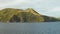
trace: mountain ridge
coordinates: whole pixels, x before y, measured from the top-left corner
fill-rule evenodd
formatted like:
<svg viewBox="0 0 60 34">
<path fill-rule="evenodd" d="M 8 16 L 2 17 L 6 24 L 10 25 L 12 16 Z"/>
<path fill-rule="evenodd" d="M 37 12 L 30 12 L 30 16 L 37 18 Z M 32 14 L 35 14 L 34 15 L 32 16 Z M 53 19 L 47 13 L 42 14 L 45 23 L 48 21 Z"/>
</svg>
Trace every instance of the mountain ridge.
<svg viewBox="0 0 60 34">
<path fill-rule="evenodd" d="M 60 21 L 60 20 L 56 19 L 58 18 L 48 16 L 42 15 L 35 11 L 34 9 L 30 8 L 29 8 L 25 10 L 19 9 L 10 8 L 6 8 L 1 10 L 0 11 L 0 22 L 53 22 Z"/>
</svg>

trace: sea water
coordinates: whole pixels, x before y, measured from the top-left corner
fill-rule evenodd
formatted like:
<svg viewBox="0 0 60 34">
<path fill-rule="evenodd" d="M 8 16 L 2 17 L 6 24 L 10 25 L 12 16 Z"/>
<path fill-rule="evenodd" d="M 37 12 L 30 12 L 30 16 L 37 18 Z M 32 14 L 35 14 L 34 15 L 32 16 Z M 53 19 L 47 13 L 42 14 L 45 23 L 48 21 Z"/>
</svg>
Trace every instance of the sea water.
<svg viewBox="0 0 60 34">
<path fill-rule="evenodd" d="M 0 23 L 0 34 L 60 34 L 60 22 L 45 22 L 43 23 Z"/>
</svg>

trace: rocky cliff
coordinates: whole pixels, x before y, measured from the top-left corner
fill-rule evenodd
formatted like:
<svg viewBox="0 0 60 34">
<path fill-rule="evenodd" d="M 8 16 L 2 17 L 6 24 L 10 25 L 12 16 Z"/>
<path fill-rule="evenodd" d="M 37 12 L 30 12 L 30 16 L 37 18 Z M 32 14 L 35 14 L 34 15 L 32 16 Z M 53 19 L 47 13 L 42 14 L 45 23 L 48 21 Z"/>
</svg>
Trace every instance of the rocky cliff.
<svg viewBox="0 0 60 34">
<path fill-rule="evenodd" d="M 10 8 L 6 8 L 2 10 L 0 10 L 0 22 L 53 22 L 60 21 L 59 19 L 58 21 L 58 19 L 54 17 L 50 17 L 48 16 L 42 15 L 38 13 L 34 10 L 30 8 L 26 9 L 27 10 L 17 9 Z"/>
</svg>

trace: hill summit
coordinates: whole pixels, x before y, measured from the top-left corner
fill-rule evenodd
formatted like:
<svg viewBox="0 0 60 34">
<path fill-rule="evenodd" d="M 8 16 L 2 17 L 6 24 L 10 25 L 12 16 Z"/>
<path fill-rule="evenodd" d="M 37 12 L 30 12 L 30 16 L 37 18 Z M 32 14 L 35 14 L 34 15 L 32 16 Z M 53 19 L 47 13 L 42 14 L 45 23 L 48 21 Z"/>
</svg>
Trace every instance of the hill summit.
<svg viewBox="0 0 60 34">
<path fill-rule="evenodd" d="M 0 11 L 0 22 L 51 22 L 60 21 L 60 20 L 56 19 L 58 18 L 48 16 L 42 15 L 35 11 L 34 9 L 30 8 L 29 8 L 25 10 L 19 9 L 10 8 L 6 8 L 1 10 Z"/>
</svg>

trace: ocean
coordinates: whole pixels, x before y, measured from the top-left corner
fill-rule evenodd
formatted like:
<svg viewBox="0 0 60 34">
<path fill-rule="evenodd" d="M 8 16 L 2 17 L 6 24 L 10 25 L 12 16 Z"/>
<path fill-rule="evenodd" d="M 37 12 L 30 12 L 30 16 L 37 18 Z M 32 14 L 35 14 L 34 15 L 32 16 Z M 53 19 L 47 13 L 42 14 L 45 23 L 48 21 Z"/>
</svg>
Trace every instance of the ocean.
<svg viewBox="0 0 60 34">
<path fill-rule="evenodd" d="M 60 22 L 45 22 L 43 23 L 0 23 L 0 34 L 60 34 Z"/>
</svg>

